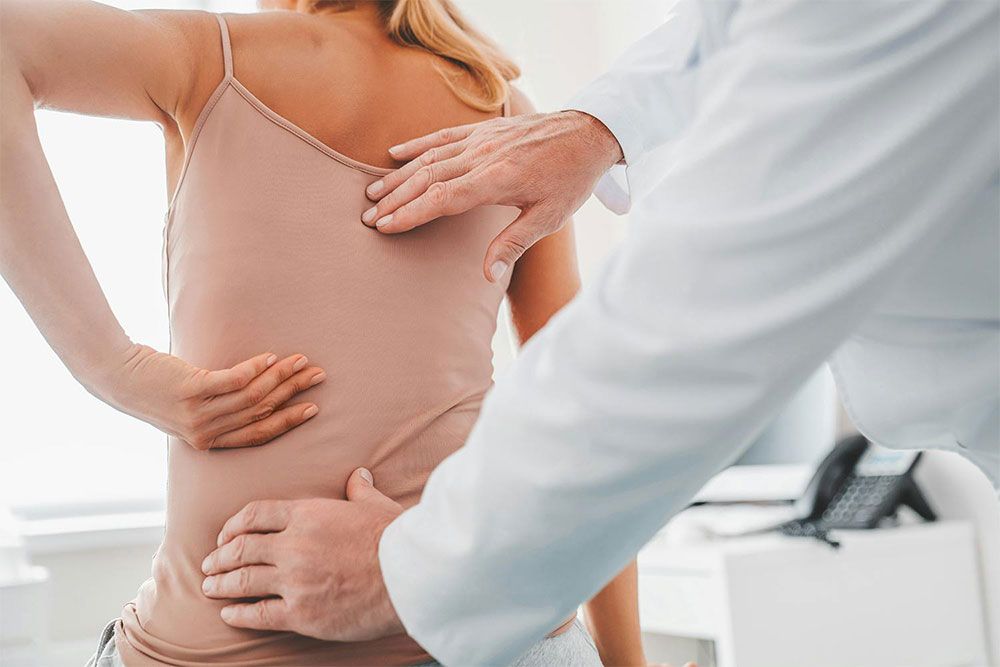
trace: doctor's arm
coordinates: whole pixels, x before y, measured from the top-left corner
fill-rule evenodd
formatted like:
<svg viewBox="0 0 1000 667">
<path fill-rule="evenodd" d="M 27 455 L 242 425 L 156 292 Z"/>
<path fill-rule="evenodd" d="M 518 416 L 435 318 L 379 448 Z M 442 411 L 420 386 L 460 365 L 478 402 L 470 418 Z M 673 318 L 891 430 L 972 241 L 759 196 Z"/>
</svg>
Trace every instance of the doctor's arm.
<svg viewBox="0 0 1000 667">
<path fill-rule="evenodd" d="M 820 363 L 831 353 L 913 263 L 962 213 L 964 203 L 996 174 L 998 66 L 995 49 L 995 3 L 817 3 L 751 4 L 732 17 L 731 42 L 701 65 L 696 118 L 678 146 L 673 170 L 634 213 L 628 237 L 597 280 L 529 342 L 510 373 L 491 391 L 469 443 L 433 472 L 419 504 L 388 525 L 380 540 L 380 567 L 392 603 L 406 630 L 443 664 L 507 664 L 614 576 L 671 515 L 682 508 L 710 476 L 729 463 Z"/>
<path fill-rule="evenodd" d="M 171 133 L 197 103 L 187 96 L 206 85 L 195 73 L 214 76 L 210 68 L 197 65 L 197 51 L 205 49 L 202 37 L 220 51 L 218 26 L 211 16 L 198 12 L 130 12 L 80 0 L 61 0 L 41 3 L 9 0 L 0 3 L 0 47 L 2 54 L 0 113 L 0 272 L 48 342 L 75 378 L 99 399 L 201 449 L 260 444 L 307 420 L 309 405 L 284 405 L 316 377 L 320 368 L 305 368 L 302 354 L 281 360 L 266 352 L 228 369 L 205 370 L 130 340 L 113 313 L 78 240 L 42 150 L 34 118 L 35 107 L 155 122 Z"/>
<path fill-rule="evenodd" d="M 543 239 L 528 249 L 514 267 L 507 293 L 513 327 L 519 344 L 523 346 L 546 325 L 548 321 L 576 295 L 580 287 L 572 221 L 557 232 Z M 587 624 L 599 652 L 603 664 L 609 667 L 637 667 L 646 665 L 639 626 L 635 563 L 631 562 L 613 581 L 583 605 Z M 518 94 L 512 107 L 513 113 L 519 113 L 521 102 L 530 109 L 530 104 Z"/>
</svg>

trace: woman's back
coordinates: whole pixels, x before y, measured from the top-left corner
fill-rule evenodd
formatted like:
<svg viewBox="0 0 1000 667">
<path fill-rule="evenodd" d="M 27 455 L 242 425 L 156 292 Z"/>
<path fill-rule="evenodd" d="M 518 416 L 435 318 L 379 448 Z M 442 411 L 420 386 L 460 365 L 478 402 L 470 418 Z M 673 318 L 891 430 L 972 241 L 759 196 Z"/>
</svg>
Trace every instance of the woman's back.
<svg viewBox="0 0 1000 667">
<path fill-rule="evenodd" d="M 483 277 L 482 258 L 489 241 L 515 217 L 512 209 L 483 208 L 401 236 L 384 236 L 360 223 L 360 215 L 369 205 L 363 189 L 386 171 L 385 148 L 408 137 L 490 116 L 464 105 L 443 81 L 440 58 L 392 43 L 362 12 L 341 15 L 307 16 L 283 13 L 232 18 L 232 51 L 223 25 L 219 83 L 185 136 L 187 162 L 169 165 L 178 183 L 165 232 L 165 276 L 174 353 L 204 368 L 226 367 L 262 349 L 306 352 L 331 378 L 302 397 L 322 407 L 319 416 L 266 447 L 203 452 L 175 440 L 170 441 L 167 530 L 153 567 L 153 576 L 125 612 L 122 652 L 128 665 L 151 658 L 172 664 L 415 664 L 427 658 L 408 638 L 346 645 L 230 628 L 218 617 L 221 604 L 202 595 L 200 562 L 213 548 L 222 523 L 250 500 L 266 498 L 341 497 L 347 476 L 360 465 L 372 469 L 379 488 L 405 506 L 416 502 L 429 471 L 463 443 L 492 379 L 490 342 L 506 284 L 491 284 Z"/>
</svg>

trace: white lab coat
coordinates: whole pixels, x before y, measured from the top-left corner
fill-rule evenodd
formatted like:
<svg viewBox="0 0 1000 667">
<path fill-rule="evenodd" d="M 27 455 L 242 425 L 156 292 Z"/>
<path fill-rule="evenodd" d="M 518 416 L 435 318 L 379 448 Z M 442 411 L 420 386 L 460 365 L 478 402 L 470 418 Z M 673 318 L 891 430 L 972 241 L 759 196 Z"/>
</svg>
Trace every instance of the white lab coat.
<svg viewBox="0 0 1000 667">
<path fill-rule="evenodd" d="M 620 63 L 581 95 L 573 106 L 599 117 L 620 140 L 631 171 L 658 145 L 674 140 L 670 168 L 636 204 L 627 237 L 600 275 L 532 341 L 492 391 L 467 445 L 433 472 L 420 503 L 388 527 L 380 544 L 380 561 L 389 594 L 408 632 L 444 665 L 505 665 L 555 626 L 618 572 L 669 516 L 683 507 L 709 477 L 731 462 L 802 382 L 831 354 L 843 398 L 858 424 L 872 439 L 890 446 L 948 447 L 966 454 L 996 481 L 1000 479 L 998 210 L 1000 82 L 997 2 L 813 2 L 685 3 L 678 17 L 636 44 Z M 628 199 L 604 182 L 600 195 L 621 209 Z M 691 44 L 685 58 L 676 56 L 677 39 Z"/>
</svg>

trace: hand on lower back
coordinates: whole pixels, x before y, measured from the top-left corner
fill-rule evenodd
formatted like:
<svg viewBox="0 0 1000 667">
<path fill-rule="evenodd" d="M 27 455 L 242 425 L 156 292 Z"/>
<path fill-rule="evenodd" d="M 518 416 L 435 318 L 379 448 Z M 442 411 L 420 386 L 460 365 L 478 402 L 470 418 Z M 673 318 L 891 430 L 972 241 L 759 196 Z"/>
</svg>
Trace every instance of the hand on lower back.
<svg viewBox="0 0 1000 667">
<path fill-rule="evenodd" d="M 609 130 L 595 118 L 580 112 L 573 111 L 548 114 L 537 114 L 498 119 L 445 130 L 396 146 L 390 151 L 394 158 L 411 162 L 368 187 L 368 196 L 379 203 L 364 213 L 362 221 L 384 233 L 404 232 L 442 216 L 459 214 L 478 206 L 492 204 L 508 205 L 520 208 L 522 214 L 491 243 L 484 261 L 484 273 L 489 280 L 498 280 L 523 252 L 541 238 L 558 230 L 589 196 L 601 175 L 622 157 L 621 148 Z"/>
<path fill-rule="evenodd" d="M 326 379 L 320 368 L 309 366 L 305 356 L 296 355 L 280 360 L 273 354 L 262 354 L 225 370 L 208 370 L 197 368 L 177 357 L 135 344 L 107 379 L 105 399 L 120 410 L 145 421 L 201 450 L 260 445 L 308 420 L 318 412 L 317 406 L 308 402 L 293 404 L 289 403 L 296 395 Z"/>
<path fill-rule="evenodd" d="M 201 568 L 207 576 L 201 589 L 208 597 L 229 602 L 220 612 L 223 620 L 234 627 L 275 631 L 289 631 L 329 641 L 365 641 L 400 633 L 405 631 L 390 600 L 381 572 L 377 549 L 385 527 L 400 515 L 403 508 L 375 488 L 370 470 L 357 469 L 346 482 L 346 501 L 327 498 L 252 501 L 225 523 L 217 539 L 218 548 L 206 557 Z"/>
</svg>

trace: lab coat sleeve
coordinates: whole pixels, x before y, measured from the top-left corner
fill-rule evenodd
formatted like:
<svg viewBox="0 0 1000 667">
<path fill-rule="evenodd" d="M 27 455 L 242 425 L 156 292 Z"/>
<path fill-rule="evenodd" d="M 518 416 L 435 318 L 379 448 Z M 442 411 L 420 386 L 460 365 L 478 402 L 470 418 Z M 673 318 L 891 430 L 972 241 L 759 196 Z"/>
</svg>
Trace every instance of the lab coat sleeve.
<svg viewBox="0 0 1000 667">
<path fill-rule="evenodd" d="M 698 87 L 699 114 L 679 144 L 673 169 L 634 214 L 628 236 L 601 274 L 531 342 L 489 396 L 466 446 L 442 463 L 430 477 L 421 501 L 388 527 L 380 543 L 380 564 L 391 599 L 408 632 L 444 665 L 506 665 L 556 626 L 617 573 L 673 512 L 681 510 L 710 476 L 729 463 L 917 259 L 961 217 L 965 203 L 998 173 L 996 3 L 892 3 L 751 3 L 732 16 L 731 42 L 703 64 Z"/>
<path fill-rule="evenodd" d="M 698 47 L 711 40 L 711 31 L 706 30 L 705 11 L 728 13 L 734 3 L 728 1 L 710 5 L 706 8 L 692 0 L 682 0 L 676 4 L 663 24 L 635 43 L 608 70 L 575 96 L 565 108 L 585 112 L 601 121 L 615 136 L 623 150 L 624 164 L 614 167 L 596 185 L 595 194 L 613 213 L 626 213 L 637 196 L 630 175 L 648 152 L 676 138 L 687 125 L 692 115 L 694 98 L 693 83 L 698 64 Z"/>
</svg>

